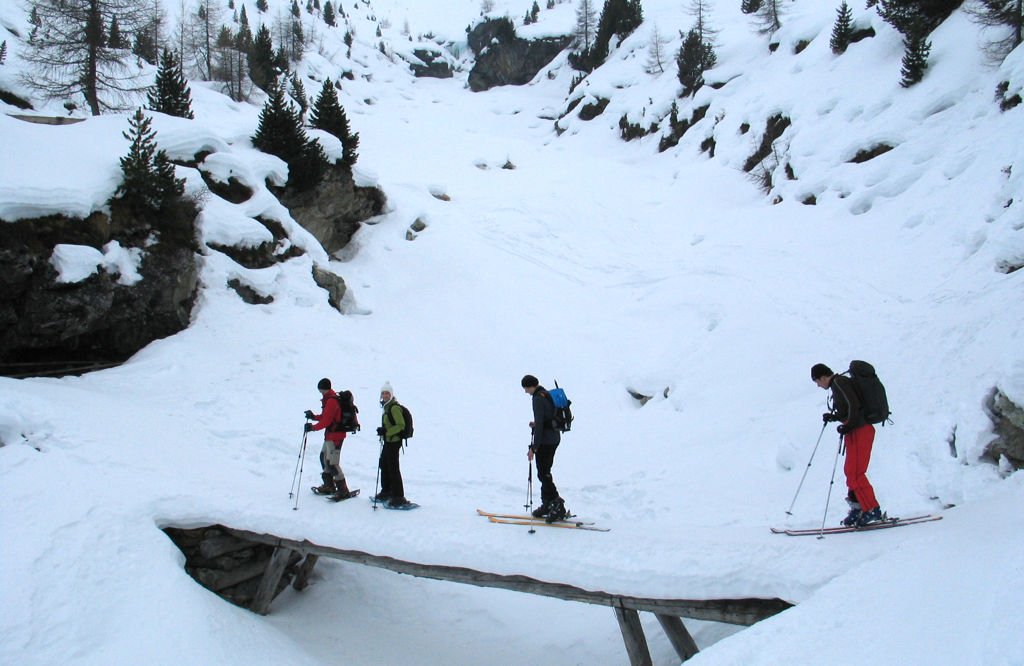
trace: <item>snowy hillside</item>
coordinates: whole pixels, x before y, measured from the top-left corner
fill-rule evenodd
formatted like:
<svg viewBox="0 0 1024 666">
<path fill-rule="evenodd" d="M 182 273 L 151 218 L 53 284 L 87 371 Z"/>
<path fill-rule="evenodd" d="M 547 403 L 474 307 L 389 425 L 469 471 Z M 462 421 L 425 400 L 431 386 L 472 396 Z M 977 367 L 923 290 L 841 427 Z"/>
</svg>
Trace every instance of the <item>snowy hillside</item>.
<svg viewBox="0 0 1024 666">
<path fill-rule="evenodd" d="M 645 20 L 573 94 L 609 105 L 591 122 L 567 111 L 573 74 L 563 53 L 528 85 L 470 93 L 465 28 L 479 18 L 479 0 L 360 0 L 344 4 L 356 40 L 349 56 L 342 29 L 320 25 L 299 70 L 311 92 L 324 77 L 344 78 L 339 96 L 360 139 L 356 177 L 383 189 L 390 207 L 331 258 L 263 185 L 283 178 L 284 164 L 250 145 L 263 99 L 234 103 L 209 83 L 191 80 L 195 121 L 155 116 L 159 145 L 183 160 L 203 148 L 256 189 L 243 205 L 207 196 L 200 223 L 203 242 L 259 241 L 258 215 L 280 220 L 302 257 L 254 271 L 209 248 L 202 258 L 202 294 L 189 329 L 149 346 L 119 368 L 63 379 L 0 379 L 0 664 L 623 664 L 628 659 L 611 609 L 415 578 L 322 560 L 309 590 L 283 592 L 265 618 L 233 606 L 194 583 L 162 527 L 228 526 L 415 561 L 518 574 L 621 594 L 684 598 L 779 597 L 797 606 L 750 628 L 686 621 L 701 650 L 693 664 L 1023 664 L 1022 476 L 980 458 L 993 433 L 985 402 L 994 387 L 1024 405 L 1024 327 L 1020 307 L 1024 258 L 1024 106 L 1001 111 L 993 93 L 1000 82 L 1024 88 L 1024 52 L 993 66 L 979 54 L 980 29 L 959 10 L 932 35 L 932 65 L 920 85 L 899 87 L 900 36 L 871 10 L 854 7 L 855 21 L 877 32 L 837 57 L 828 49 L 834 3 L 795 1 L 775 36 L 758 35 L 736 0 L 711 1 L 719 61 L 694 99 L 679 100 L 675 71 L 646 72 L 653 26 L 674 54 L 692 21 L 678 0 L 643 0 Z M 117 187 L 128 114 L 111 114 L 70 126 L 34 126 L 7 116 L 21 111 L 0 102 L 0 219 L 100 209 Z M 345 443 L 341 460 L 351 485 L 369 496 L 377 480 L 377 392 L 386 380 L 416 416 L 416 435 L 401 458 L 407 496 L 422 506 L 413 512 L 376 511 L 362 498 L 334 505 L 303 491 L 296 511 L 287 493 L 300 455 L 304 409 L 318 409 L 317 381 L 324 375 L 355 393 L 365 429 Z M 846 511 L 836 432 L 829 426 L 811 463 L 827 395 L 809 380 L 812 363 L 843 369 L 854 357 L 872 361 L 886 383 L 895 423 L 878 430 L 869 476 L 888 514 L 940 513 L 944 519 L 925 525 L 816 539 L 772 535 L 768 526 L 837 524 Z M 473 509 L 518 510 L 526 501 L 530 403 L 518 384 L 525 372 L 567 388 L 577 420 L 557 454 L 553 475 L 571 510 L 612 530 L 594 533 L 488 524 Z M 676 147 L 658 153 L 659 133 L 625 143 L 618 120 L 661 122 L 676 99 L 681 117 L 709 107 Z M 774 147 L 778 160 L 770 193 L 741 169 L 778 113 L 793 122 Z M 0 17 L 9 49 L 0 87 L 32 97 L 16 77 L 27 18 L 13 3 L 1 3 Z M 453 79 L 416 79 L 406 64 L 417 44 L 442 44 L 456 70 Z M 559 2 L 519 34 L 540 37 L 572 30 L 574 6 Z M 312 264 L 328 266 L 349 284 L 342 316 L 309 277 Z M 679 662 L 653 615 L 642 618 L 655 665 Z M 122 255 L 66 261 L 67 271 L 130 270 Z M 275 302 L 248 306 L 226 284 L 241 277 Z M 318 480 L 319 437 L 308 439 L 302 485 Z M 533 0 L 496 0 L 494 14 L 521 20 Z M 205 188 L 196 170 L 177 167 L 192 194 Z M 34 99 L 35 114 L 67 115 L 61 104 Z M 850 160 L 881 143 L 893 149 L 861 164 Z M 406 232 L 417 219 L 427 226 L 410 241 Z M 268 18 L 291 5 L 271 0 Z M 791 517 L 785 514 L 806 471 Z"/>
</svg>

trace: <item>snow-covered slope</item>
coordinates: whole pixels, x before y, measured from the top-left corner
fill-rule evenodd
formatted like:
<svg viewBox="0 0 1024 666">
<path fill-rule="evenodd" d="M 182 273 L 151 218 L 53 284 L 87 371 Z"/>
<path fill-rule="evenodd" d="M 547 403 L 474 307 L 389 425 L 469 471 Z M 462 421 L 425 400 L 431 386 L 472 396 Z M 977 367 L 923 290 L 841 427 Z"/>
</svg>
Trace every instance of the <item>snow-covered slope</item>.
<svg viewBox="0 0 1024 666">
<path fill-rule="evenodd" d="M 3 572 L 2 663 L 445 664 L 613 664 L 627 661 L 614 615 L 604 608 L 421 580 L 324 561 L 310 590 L 282 594 L 266 618 L 235 608 L 195 584 L 160 527 L 223 524 L 409 559 L 513 573 L 628 594 L 674 597 L 780 596 L 799 606 L 748 630 L 694 623 L 701 664 L 1020 664 L 1020 478 L 977 459 L 992 434 L 983 401 L 994 386 L 1024 404 L 1020 301 L 1022 273 L 998 270 L 1021 262 L 1021 108 L 1001 113 L 992 96 L 999 81 L 1024 79 L 1020 52 L 995 69 L 976 56 L 977 28 L 958 13 L 935 33 L 932 70 L 909 91 L 898 87 L 899 40 L 868 10 L 854 10 L 879 33 L 837 58 L 826 48 L 834 7 L 795 2 L 772 55 L 732 0 L 711 3 L 720 34 L 718 90 L 704 89 L 680 111 L 709 103 L 708 115 L 672 150 L 658 154 L 656 135 L 625 144 L 617 137 L 618 118 L 662 117 L 676 95 L 674 72 L 644 73 L 650 29 L 672 36 L 692 22 L 674 0 L 646 0 L 646 21 L 583 86 L 612 100 L 604 115 L 589 123 L 567 116 L 559 137 L 551 119 L 564 110 L 572 73 L 560 57 L 529 86 L 469 93 L 465 67 L 451 80 L 419 80 L 378 50 L 377 24 L 393 53 L 409 49 L 402 28 L 456 42 L 480 11 L 477 0 L 355 2 L 356 45 L 349 60 L 338 30 L 323 28 L 301 71 L 317 78 L 352 71 L 340 94 L 360 142 L 359 178 L 376 182 L 389 197 L 388 213 L 364 227 L 341 257 L 329 258 L 263 188 L 245 205 L 209 201 L 201 221 L 205 240 L 253 238 L 256 214 L 281 219 L 307 255 L 270 269 L 248 271 L 212 250 L 203 259 L 203 293 L 191 328 L 147 348 L 120 368 L 71 379 L 0 380 L 0 568 Z M 782 523 L 818 436 L 825 395 L 808 380 L 813 362 L 842 368 L 852 357 L 871 360 L 886 382 L 896 424 L 879 429 L 870 474 L 884 509 L 895 515 L 946 509 L 943 521 L 918 527 L 814 540 L 771 535 L 767 525 Z M 417 432 L 402 460 L 408 496 L 423 506 L 411 513 L 375 511 L 363 500 L 331 505 L 304 493 L 295 512 L 287 494 L 300 451 L 302 412 L 317 405 L 316 381 L 324 375 L 356 392 L 366 431 L 347 440 L 342 460 L 351 484 L 368 494 L 376 481 L 375 397 L 386 379 L 416 415 Z M 110 116 L 67 127 L 38 127 L 0 117 L 0 217 L 16 211 L 82 211 L 102 205 L 115 186 L 125 117 Z M 555 478 L 570 507 L 612 529 L 606 535 L 488 525 L 473 509 L 516 509 L 526 500 L 529 405 L 518 384 L 525 372 L 568 389 L 577 419 L 556 457 Z M 158 140 L 177 156 L 205 145 L 219 163 L 259 185 L 284 165 L 251 149 L 259 106 L 231 103 L 206 84 L 192 82 L 196 121 L 155 118 Z M 842 470 L 829 490 L 838 441 L 826 431 L 789 520 L 801 526 L 835 522 L 844 514 Z M 779 112 L 794 122 L 778 145 L 797 175 L 767 197 L 739 168 L 756 146 L 767 118 Z M 344 276 L 351 293 L 342 317 L 308 277 L 315 261 Z M 276 299 L 270 306 L 246 306 L 225 284 L 238 274 Z M 572 26 L 569 2 L 541 12 L 539 35 Z M 643 619 L 656 664 L 676 663 L 653 617 Z M 848 162 L 858 150 L 885 142 L 895 149 L 862 165 Z M 495 10 L 520 18 L 533 2 L 508 0 Z M 318 474 L 314 444 L 305 458 L 305 485 Z M 418 218 L 428 226 L 410 243 L 405 231 Z M 5 6 L 4 25 L 23 25 L 24 18 Z M 698 150 L 709 135 L 717 141 L 715 158 Z M 628 390 L 655 396 L 641 408 Z"/>
</svg>

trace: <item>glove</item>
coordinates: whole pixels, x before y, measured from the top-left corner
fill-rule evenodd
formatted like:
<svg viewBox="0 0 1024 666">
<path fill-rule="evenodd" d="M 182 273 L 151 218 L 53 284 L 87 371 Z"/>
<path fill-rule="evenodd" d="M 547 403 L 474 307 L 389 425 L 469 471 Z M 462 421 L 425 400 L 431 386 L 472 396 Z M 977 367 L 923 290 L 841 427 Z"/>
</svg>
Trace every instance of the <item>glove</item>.
<svg viewBox="0 0 1024 666">
<path fill-rule="evenodd" d="M 306 410 L 304 413 L 306 419 L 312 420 L 316 418 L 315 417 L 314 413 L 310 410 Z"/>
<path fill-rule="evenodd" d="M 824 423 L 826 423 L 838 420 L 838 417 L 832 412 L 822 413 L 822 419 Z"/>
<path fill-rule="evenodd" d="M 841 424 L 837 426 L 837 431 L 840 435 L 844 435 L 848 434 L 851 430 L 846 424 Z"/>
<path fill-rule="evenodd" d="M 385 428 L 382 426 L 376 429 L 376 434 L 377 432 L 378 437 L 384 437 L 385 435 Z"/>
<path fill-rule="evenodd" d="M 309 432 L 313 431 L 314 427 L 315 426 L 311 423 L 305 423 L 304 426 L 304 432 L 308 433 Z"/>
</svg>

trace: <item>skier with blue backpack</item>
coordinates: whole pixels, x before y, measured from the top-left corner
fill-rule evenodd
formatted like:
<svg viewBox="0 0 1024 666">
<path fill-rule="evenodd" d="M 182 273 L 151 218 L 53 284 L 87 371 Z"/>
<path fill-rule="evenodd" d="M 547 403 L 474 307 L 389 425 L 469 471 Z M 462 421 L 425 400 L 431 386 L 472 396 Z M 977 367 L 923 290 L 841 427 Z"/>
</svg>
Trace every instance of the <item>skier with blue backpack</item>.
<svg viewBox="0 0 1024 666">
<path fill-rule="evenodd" d="M 524 391 L 532 397 L 533 420 L 529 423 L 532 433 L 531 443 L 527 453 L 528 460 L 535 463 L 541 486 L 541 505 L 531 513 L 534 517 L 543 518 L 550 523 L 564 519 L 568 512 L 553 480 L 552 471 L 555 453 L 561 440 L 561 433 L 556 421 L 556 406 L 548 390 L 541 386 L 537 378 L 528 374 L 520 380 Z"/>
</svg>

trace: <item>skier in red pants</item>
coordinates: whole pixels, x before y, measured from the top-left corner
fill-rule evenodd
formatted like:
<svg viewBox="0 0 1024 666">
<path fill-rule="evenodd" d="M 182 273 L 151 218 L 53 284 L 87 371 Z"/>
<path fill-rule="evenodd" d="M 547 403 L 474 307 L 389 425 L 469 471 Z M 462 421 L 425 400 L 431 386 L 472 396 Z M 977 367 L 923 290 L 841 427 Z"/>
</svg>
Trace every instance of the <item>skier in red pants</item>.
<svg viewBox="0 0 1024 666">
<path fill-rule="evenodd" d="M 840 421 L 837 430 L 842 437 L 846 456 L 844 467 L 848 489 L 847 501 L 850 506 L 850 512 L 842 522 L 846 526 L 863 526 L 883 519 L 883 515 L 867 474 L 875 433 L 874 426 L 866 422 L 862 414 L 861 403 L 851 379 L 834 373 L 828 366 L 818 363 L 811 368 L 811 378 L 821 389 L 831 389 L 831 411 L 823 414 L 823 422 Z"/>
</svg>

